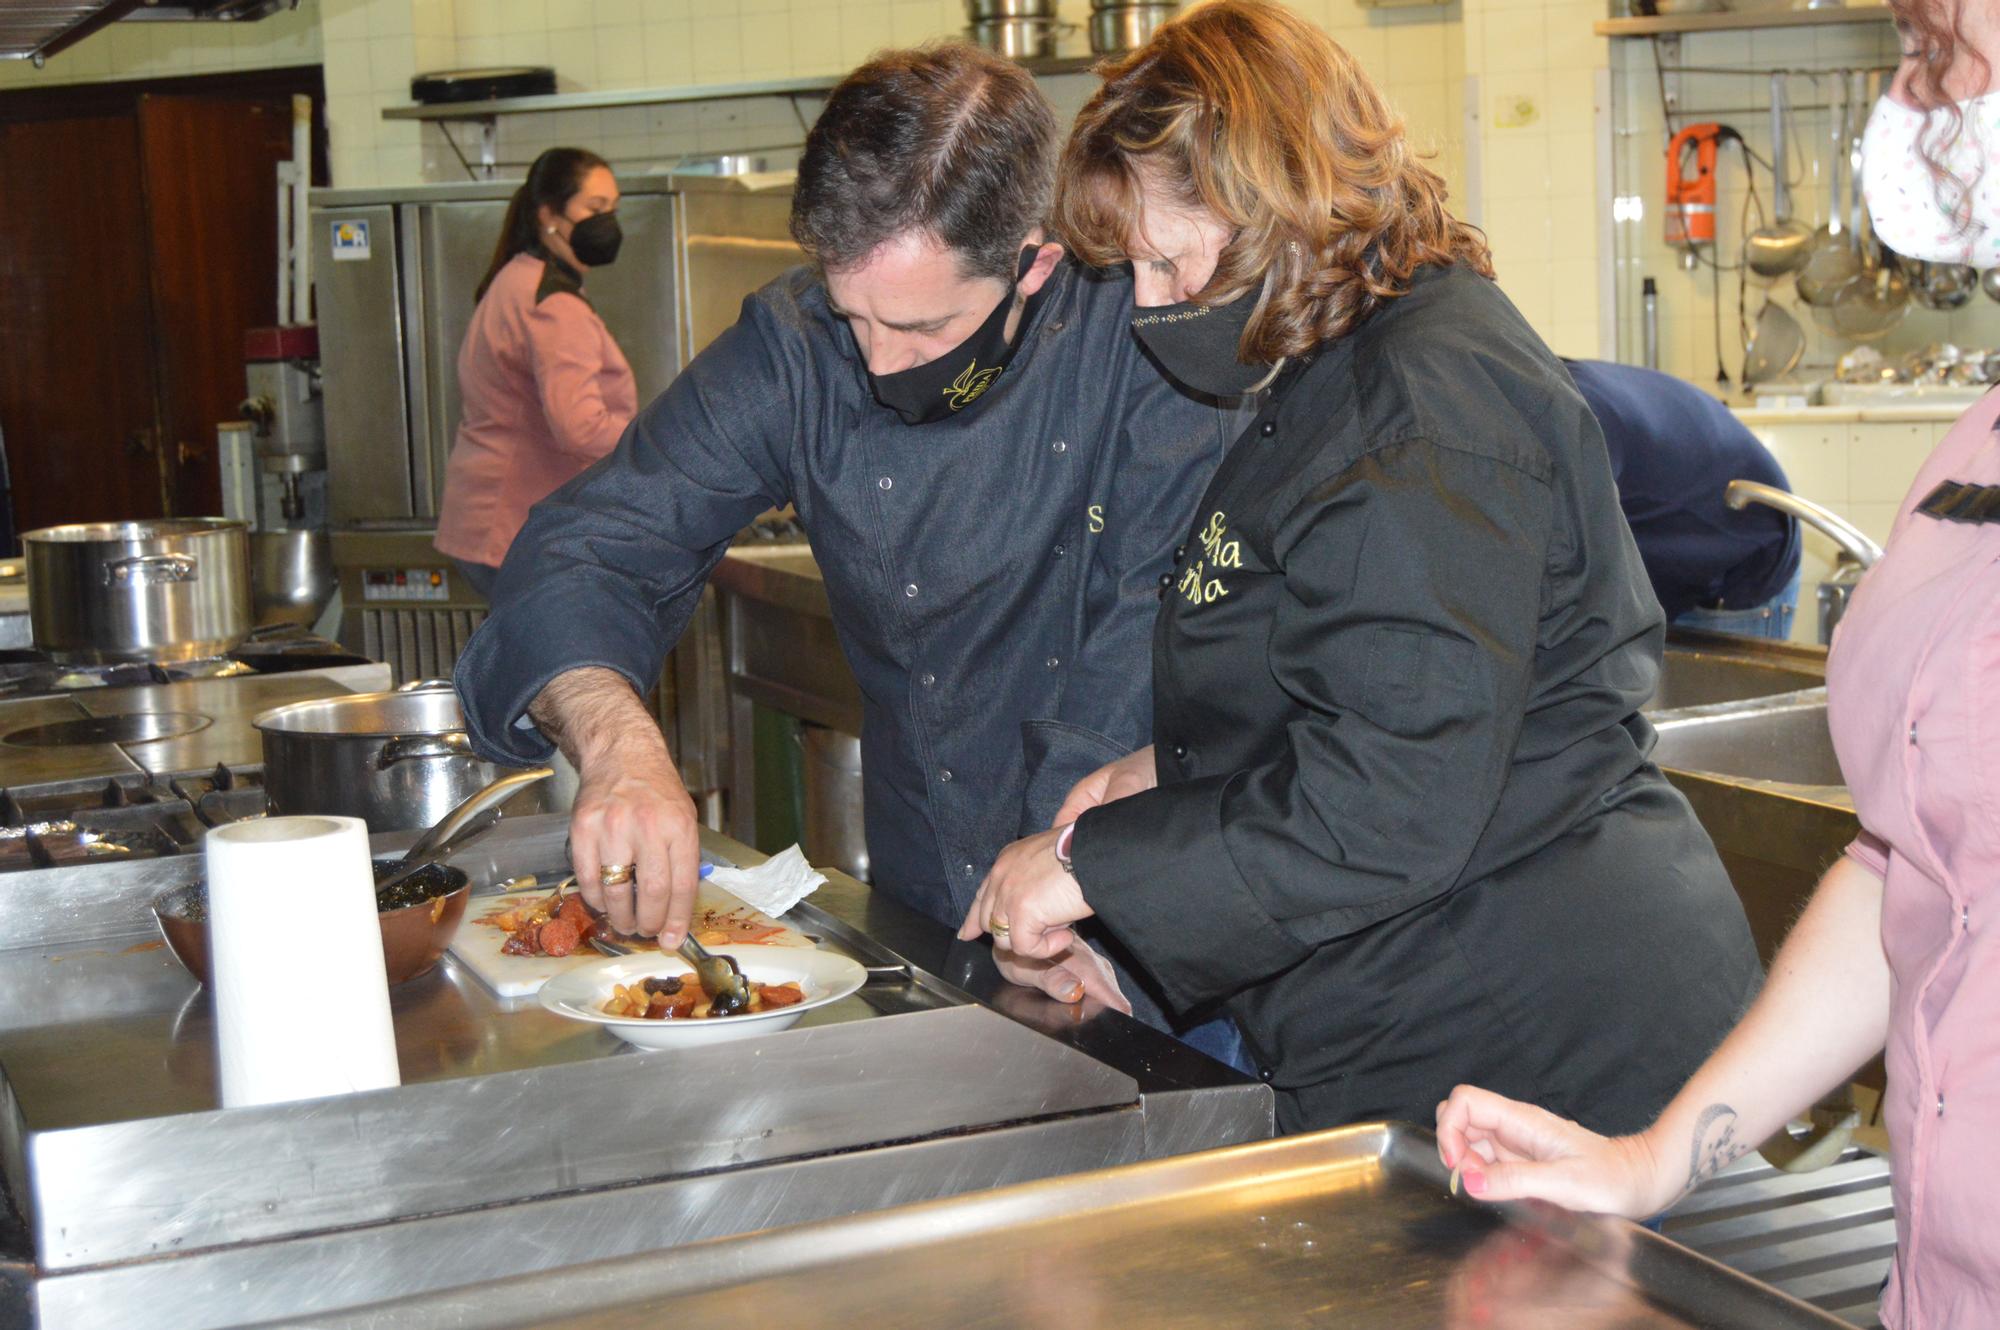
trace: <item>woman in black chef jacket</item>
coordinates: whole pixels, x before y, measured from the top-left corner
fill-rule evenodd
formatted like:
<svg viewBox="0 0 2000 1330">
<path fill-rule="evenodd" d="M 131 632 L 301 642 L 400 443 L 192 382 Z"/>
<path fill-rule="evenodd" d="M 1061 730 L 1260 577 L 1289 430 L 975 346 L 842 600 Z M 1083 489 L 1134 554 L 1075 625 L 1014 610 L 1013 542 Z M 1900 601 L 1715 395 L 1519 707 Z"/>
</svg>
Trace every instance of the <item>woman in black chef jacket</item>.
<svg viewBox="0 0 2000 1330">
<path fill-rule="evenodd" d="M 1174 378 L 1219 398 L 1261 391 L 1261 409 L 1203 496 L 1164 598 L 1154 643 L 1156 745 L 1102 768 L 1075 788 L 1051 831 L 1008 846 L 984 882 L 962 929 L 1026 958 L 1060 958 L 1077 941 L 1068 926 L 1095 914 L 1185 1015 L 1219 1008 L 1236 1018 L 1291 1131 L 1383 1118 L 1427 1122 L 1456 1083 L 1471 1080 L 1614 1133 L 1645 1126 L 1730 1027 L 1758 984 L 1759 965 L 1738 899 L 1692 810 L 1647 758 L 1655 736 L 1639 710 L 1658 678 L 1664 624 L 1618 504 L 1599 429 L 1560 363 L 1495 285 L 1484 238 L 1445 211 L 1443 182 L 1417 159 L 1379 91 L 1326 34 L 1273 3 L 1215 0 L 1164 26 L 1146 47 L 1111 65 L 1062 160 L 1057 216 L 1064 239 L 1091 263 L 1134 265 L 1137 335 Z"/>
</svg>

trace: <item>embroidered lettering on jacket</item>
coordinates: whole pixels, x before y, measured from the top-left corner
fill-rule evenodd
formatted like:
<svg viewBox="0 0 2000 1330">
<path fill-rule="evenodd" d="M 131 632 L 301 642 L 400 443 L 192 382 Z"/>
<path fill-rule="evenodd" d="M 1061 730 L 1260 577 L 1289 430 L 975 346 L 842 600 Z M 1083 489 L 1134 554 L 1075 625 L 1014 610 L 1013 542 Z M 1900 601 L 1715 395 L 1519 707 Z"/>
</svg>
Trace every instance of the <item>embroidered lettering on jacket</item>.
<svg viewBox="0 0 2000 1330">
<path fill-rule="evenodd" d="M 1104 509 L 1102 504 L 1094 504 L 1087 507 L 1088 531 L 1092 534 L 1101 534 L 1105 529 Z"/>
<path fill-rule="evenodd" d="M 1229 537 L 1225 513 L 1219 510 L 1213 513 L 1198 537 L 1203 557 L 1188 567 L 1184 572 L 1178 586 L 1179 593 L 1193 605 L 1210 604 L 1228 595 L 1229 589 L 1220 578 L 1210 574 L 1225 569 L 1238 569 L 1242 567 L 1240 541 Z"/>
</svg>

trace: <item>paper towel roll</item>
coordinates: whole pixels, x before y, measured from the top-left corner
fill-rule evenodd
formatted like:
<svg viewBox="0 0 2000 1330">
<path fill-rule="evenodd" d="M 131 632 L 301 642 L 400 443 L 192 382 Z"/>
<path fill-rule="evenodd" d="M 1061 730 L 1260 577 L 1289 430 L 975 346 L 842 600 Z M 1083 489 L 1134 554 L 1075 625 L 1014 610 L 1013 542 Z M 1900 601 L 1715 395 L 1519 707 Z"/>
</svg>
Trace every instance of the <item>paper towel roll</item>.
<svg viewBox="0 0 2000 1330">
<path fill-rule="evenodd" d="M 216 828 L 206 835 L 207 908 L 222 1106 L 239 1107 L 396 1086 L 400 1080 L 366 826 L 352 817 L 289 816 L 239 822 Z"/>
</svg>

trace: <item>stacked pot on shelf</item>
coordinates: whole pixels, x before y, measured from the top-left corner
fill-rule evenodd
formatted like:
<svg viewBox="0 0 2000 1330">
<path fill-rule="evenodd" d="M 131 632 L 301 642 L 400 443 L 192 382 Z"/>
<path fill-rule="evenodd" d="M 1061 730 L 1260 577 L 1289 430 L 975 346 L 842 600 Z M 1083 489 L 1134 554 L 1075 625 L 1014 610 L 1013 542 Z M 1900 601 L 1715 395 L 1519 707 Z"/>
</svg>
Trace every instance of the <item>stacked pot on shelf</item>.
<svg viewBox="0 0 2000 1330">
<path fill-rule="evenodd" d="M 967 38 L 1013 59 L 1048 58 L 1056 55 L 1059 35 L 1068 29 L 1057 17 L 1057 0 L 966 0 L 968 20 Z M 1142 46 L 1157 28 L 1177 12 L 1178 3 L 1122 3 L 1117 0 L 1092 0 L 1090 39 L 1092 53 L 1101 54 L 1129 50 Z"/>
</svg>

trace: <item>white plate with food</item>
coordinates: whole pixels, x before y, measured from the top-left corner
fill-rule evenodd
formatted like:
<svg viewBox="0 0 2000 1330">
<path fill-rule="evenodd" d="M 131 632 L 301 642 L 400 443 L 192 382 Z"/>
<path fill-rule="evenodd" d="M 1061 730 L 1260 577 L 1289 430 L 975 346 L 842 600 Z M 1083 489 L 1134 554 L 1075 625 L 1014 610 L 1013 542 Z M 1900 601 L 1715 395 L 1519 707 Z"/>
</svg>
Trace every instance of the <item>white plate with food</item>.
<svg viewBox="0 0 2000 1330">
<path fill-rule="evenodd" d="M 557 1015 L 602 1026 L 628 1042 L 645 1049 L 671 1048 L 757 1036 L 789 1028 L 805 1013 L 851 995 L 866 982 L 866 968 L 850 958 L 826 951 L 761 948 L 732 952 L 753 991 L 752 1011 L 728 1016 L 706 1015 L 707 1003 L 691 967 L 678 956 L 654 952 L 614 958 L 556 975 L 539 990 L 542 1007 Z M 649 1016 L 630 1014 L 639 1010 L 656 1012 Z"/>
</svg>

